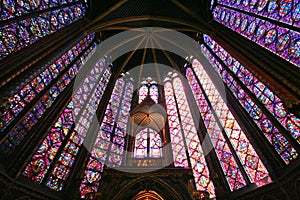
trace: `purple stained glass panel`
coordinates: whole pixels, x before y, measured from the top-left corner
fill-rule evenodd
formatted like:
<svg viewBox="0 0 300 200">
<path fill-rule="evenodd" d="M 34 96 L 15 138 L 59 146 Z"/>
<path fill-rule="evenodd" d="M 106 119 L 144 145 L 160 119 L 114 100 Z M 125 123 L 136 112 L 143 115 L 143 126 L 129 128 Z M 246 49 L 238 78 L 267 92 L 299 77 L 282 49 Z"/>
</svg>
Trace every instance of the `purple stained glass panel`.
<svg viewBox="0 0 300 200">
<path fill-rule="evenodd" d="M 218 0 L 218 3 L 234 8 L 238 9 L 242 11 L 246 11 L 250 13 L 256 14 L 260 16 L 266 17 L 283 23 L 291 25 L 295 27 L 299 27 L 300 23 L 300 13 L 299 15 L 300 4 L 298 0 L 286 0 L 278 1 L 258 0 L 254 0 L 234 1 L 222 0 Z"/>
<path fill-rule="evenodd" d="M 202 190 L 207 191 L 210 195 L 210 197 L 215 197 L 214 186 L 210 178 L 209 173 L 200 142 L 191 113 L 181 81 L 177 74 L 173 74 L 172 80 L 168 80 L 168 77 L 165 81 L 165 91 L 167 111 L 168 115 L 171 138 L 171 142 L 173 150 L 174 162 L 175 165 L 182 166 L 186 167 L 187 158 L 184 152 L 187 148 L 190 162 L 192 166 L 195 181 L 197 190 Z M 176 101 L 178 105 L 178 108 L 176 108 Z M 183 126 L 181 128 L 180 122 Z"/>
<path fill-rule="evenodd" d="M 18 51 L 36 42 L 41 38 L 48 35 L 53 33 L 71 23 L 76 21 L 80 19 L 84 16 L 86 8 L 81 4 L 77 4 L 79 5 L 75 5 L 41 14 L 38 17 L 25 19 L 18 22 L 14 22 L 8 25 L 0 27 L 0 47 L 1 45 L 0 61 L 9 55 Z M 11 8 L 12 10 L 15 8 Z"/>
<path fill-rule="evenodd" d="M 299 51 L 300 46 L 299 42 L 300 38 L 300 33 L 281 26 L 275 24 L 269 21 L 254 17 L 225 7 L 217 6 L 213 11 L 214 19 L 219 22 L 228 27 L 252 41 L 255 42 L 283 58 L 297 66 L 300 66 Z M 226 16 L 232 20 L 230 21 L 227 20 Z"/>
<path fill-rule="evenodd" d="M 290 145 L 285 137 L 280 133 L 276 127 L 266 116 L 261 109 L 250 97 L 225 69 L 212 55 L 207 49 L 206 47 L 202 46 L 202 50 L 205 56 L 208 58 L 212 65 L 240 102 L 241 104 L 249 114 L 250 116 L 262 131 L 270 142 L 281 156 L 286 163 L 288 163 L 297 157 L 297 154 L 294 148 Z M 275 102 L 275 106 L 280 101 L 277 96 L 275 100 L 274 94 L 254 77 L 248 70 L 232 57 L 228 56 L 227 52 L 224 51 L 222 47 L 217 47 L 221 59 L 228 63 L 228 59 L 232 70 L 237 76 L 241 80 L 242 80 L 247 87 L 253 90 L 253 92 L 266 106 L 270 108 L 275 108 L 272 106 L 272 102 Z M 296 129 L 293 133 L 294 137 L 299 138 L 299 134 L 297 134 L 297 126 L 290 126 Z M 209 46 L 216 45 L 214 41 L 210 40 Z M 283 122 L 287 120 L 283 118 L 278 119 Z M 276 116 L 275 112 L 271 109 L 270 111 Z M 209 38 L 208 39 L 206 35 L 205 41 L 208 42 Z M 280 107 L 281 109 L 284 107 Z"/>
<path fill-rule="evenodd" d="M 14 128 L 10 131 L 10 136 L 1 144 L 0 148 L 6 153 L 10 155 L 21 142 L 23 138 L 27 135 L 38 121 L 57 98 L 62 91 L 67 87 L 62 77 L 51 87 L 49 91 L 46 92 L 41 99 L 37 102 L 35 106 L 31 108 L 31 109 L 19 123 L 19 125 Z M 28 95 L 24 98 L 25 102 L 32 98 L 32 88 L 29 89 L 29 85 L 28 84 L 24 90 L 24 87 L 20 94 L 22 96 Z M 78 71 L 82 64 L 81 60 L 77 60 L 70 68 L 73 68 L 73 71 Z M 86 59 L 90 54 L 95 47 L 96 46 L 92 46 L 82 55 L 81 59 Z M 75 73 L 71 76 L 68 71 L 63 75 L 65 75 L 66 79 L 72 79 L 75 77 Z M 67 83 L 69 84 L 69 80 Z M 29 93 L 29 98 L 28 96 Z"/>
</svg>

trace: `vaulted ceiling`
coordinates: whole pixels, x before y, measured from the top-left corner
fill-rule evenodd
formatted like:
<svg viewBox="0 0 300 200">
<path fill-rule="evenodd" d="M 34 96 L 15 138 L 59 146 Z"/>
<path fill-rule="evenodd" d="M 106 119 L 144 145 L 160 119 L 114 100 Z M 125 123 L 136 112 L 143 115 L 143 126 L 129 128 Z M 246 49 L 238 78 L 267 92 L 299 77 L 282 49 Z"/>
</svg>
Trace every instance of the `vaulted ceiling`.
<svg viewBox="0 0 300 200">
<path fill-rule="evenodd" d="M 209 33 L 211 29 L 209 22 L 212 18 L 209 10 L 210 6 L 210 1 L 208 0 L 151 0 L 104 0 L 91 0 L 89 7 L 89 15 L 86 23 L 85 32 L 90 33 L 97 32 L 100 36 L 101 41 L 102 41 L 110 37 L 123 31 L 130 30 L 137 28 L 148 27 L 161 27 L 181 32 L 192 38 L 195 38 L 196 34 L 202 32 Z M 134 67 L 150 63 L 160 63 L 175 68 L 179 66 L 183 59 L 179 56 L 165 50 L 157 49 L 151 47 L 155 41 L 149 40 L 142 41 L 141 37 L 141 41 L 137 43 L 136 49 L 121 56 L 113 62 L 115 66 L 122 67 L 123 71 L 127 71 Z M 142 77 L 151 76 L 153 77 L 155 73 L 153 69 L 154 74 L 149 74 L 151 69 L 147 72 L 142 73 Z M 138 50 L 138 45 L 143 45 L 146 47 Z"/>
</svg>

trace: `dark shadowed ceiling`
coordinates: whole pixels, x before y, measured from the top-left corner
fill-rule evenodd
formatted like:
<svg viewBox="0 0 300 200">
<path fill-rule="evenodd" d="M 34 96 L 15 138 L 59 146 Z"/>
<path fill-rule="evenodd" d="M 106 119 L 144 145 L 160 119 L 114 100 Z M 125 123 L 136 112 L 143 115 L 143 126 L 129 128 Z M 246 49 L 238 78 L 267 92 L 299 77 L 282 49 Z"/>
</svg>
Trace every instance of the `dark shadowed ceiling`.
<svg viewBox="0 0 300 200">
<path fill-rule="evenodd" d="M 195 38 L 196 34 L 201 32 L 208 33 L 210 29 L 209 22 L 212 18 L 209 11 L 210 5 L 210 0 L 120 0 L 92 0 L 90 4 L 90 15 L 88 16 L 86 32 L 89 33 L 97 32 L 99 34 L 102 41 L 118 33 L 136 28 L 149 27 L 161 27 L 178 31 L 187 35 L 192 38 Z M 136 66 L 137 66 L 149 63 L 160 63 L 175 68 L 179 66 L 184 61 L 181 57 L 168 51 L 151 48 L 151 43 L 156 41 L 147 41 L 145 40 L 143 44 L 150 47 L 142 49 L 134 50 L 120 57 L 114 61 L 114 65 L 124 68 L 123 71 L 127 71 Z M 144 72 L 143 77 L 147 76 Z M 147 73 L 152 76 L 154 75 L 152 74 Z"/>
</svg>

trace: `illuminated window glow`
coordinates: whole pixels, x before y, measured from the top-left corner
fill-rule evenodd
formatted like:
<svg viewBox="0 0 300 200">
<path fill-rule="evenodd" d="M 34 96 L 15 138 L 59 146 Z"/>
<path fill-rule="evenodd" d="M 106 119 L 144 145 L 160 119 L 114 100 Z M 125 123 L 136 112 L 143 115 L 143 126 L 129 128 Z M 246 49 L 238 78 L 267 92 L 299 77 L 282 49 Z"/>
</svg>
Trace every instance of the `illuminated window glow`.
<svg viewBox="0 0 300 200">
<path fill-rule="evenodd" d="M 159 158 L 162 156 L 162 152 L 161 147 L 162 149 L 162 143 L 161 138 L 158 132 L 157 132 L 152 129 L 146 128 L 137 133 L 135 137 L 135 146 L 134 157 L 137 158 L 148 158 L 146 157 L 155 158 Z"/>
<path fill-rule="evenodd" d="M 273 122 L 266 115 L 262 110 L 262 108 L 250 97 L 249 92 L 254 94 L 257 98 L 268 110 L 285 128 L 299 143 L 300 132 L 300 126 L 299 119 L 295 117 L 292 113 L 288 113 L 285 109 L 280 99 L 267 87 L 261 82 L 241 64 L 221 47 L 207 36 L 205 36 L 205 40 L 208 45 L 224 63 L 228 67 L 226 70 L 224 65 L 217 61 L 215 57 L 211 54 L 205 46 L 202 46 L 202 50 L 204 54 L 209 60 L 214 68 L 233 93 L 237 98 L 241 104 L 249 114 L 249 115 L 266 136 L 270 143 L 274 146 L 276 150 L 281 156 L 284 161 L 288 164 L 291 160 L 295 159 L 298 155 L 295 150 Z M 249 90 L 247 93 L 234 78 L 238 78 Z"/>
<path fill-rule="evenodd" d="M 299 67 L 300 65 L 300 33 L 294 30 L 290 29 L 285 26 L 280 26 L 270 21 L 262 19 L 260 16 L 246 14 L 221 6 L 217 6 L 213 11 L 214 19 L 228 27 L 252 41 L 264 47 L 274 53 L 278 55 Z M 298 1 L 295 1 L 295 5 L 297 3 L 291 13 L 292 5 L 292 1 L 284 0 L 281 3 L 279 10 L 279 14 L 272 14 L 277 9 L 277 5 L 276 1 L 269 1 L 268 7 L 268 11 L 264 12 L 263 16 L 266 16 L 274 19 L 275 18 L 293 25 L 294 24 L 297 28 L 297 24 L 299 24 L 299 9 L 300 9 Z M 248 6 L 241 6 L 244 8 L 253 7 L 249 1 L 243 1 Z M 263 1 L 260 5 L 266 7 L 267 1 Z M 288 20 L 293 18 L 296 20 Z M 222 0 L 223 3 L 226 0 Z M 283 14 L 288 13 L 290 14 Z"/>
<path fill-rule="evenodd" d="M 166 79 L 164 87 L 165 87 L 166 103 L 167 108 L 168 118 L 171 119 L 169 122 L 171 138 L 171 142 L 173 150 L 174 162 L 175 166 L 180 166 L 187 167 L 186 155 L 184 155 L 185 149 L 189 150 L 188 151 L 188 155 L 190 162 L 192 166 L 194 178 L 196 185 L 197 190 L 203 190 L 208 192 L 212 198 L 215 196 L 214 186 L 210 178 L 208 168 L 204 156 L 199 138 L 195 126 L 187 100 L 183 87 L 181 80 L 180 80 L 175 73 L 173 78 L 172 76 L 172 80 Z M 174 107 L 174 102 L 177 102 L 178 108 Z M 179 126 L 181 122 L 182 126 Z"/>
<path fill-rule="evenodd" d="M 104 163 L 110 167 L 120 166 L 122 161 L 122 157 L 124 149 L 128 118 L 133 91 L 133 85 L 130 79 L 126 76 L 120 78 L 117 80 L 111 97 L 105 112 L 105 114 L 98 133 L 95 139 L 95 142 L 87 165 L 84 172 L 84 176 L 79 189 L 81 193 L 81 197 L 84 198 L 87 193 L 93 192 L 97 192 L 103 168 Z"/>
<path fill-rule="evenodd" d="M 18 22 L 14 22 L 8 25 L 6 25 L 0 28 L 0 45 L 1 49 L 0 56 L 0 60 L 1 60 L 11 54 L 21 50 L 30 45 L 36 42 L 42 38 L 55 32 L 60 29 L 65 27 L 70 24 L 80 19 L 85 15 L 86 9 L 83 5 L 78 3 L 79 4 L 47 12 L 39 15 L 38 17 L 25 19 Z M 1 13 L 5 15 L 9 9 L 12 13 L 15 8 L 11 5 L 12 0 L 7 0 L 8 5 L 5 5 L 5 7 L 10 7 L 7 9 L 3 9 Z"/>
<path fill-rule="evenodd" d="M 218 91 L 205 71 L 199 61 L 195 60 L 194 59 L 193 64 L 194 74 L 191 68 L 187 68 L 187 76 L 194 93 L 195 97 L 197 97 L 197 101 L 201 114 L 211 138 L 224 171 L 224 173 L 232 190 L 235 190 L 246 185 L 245 179 L 242 175 L 241 170 L 237 163 L 240 162 L 247 175 L 251 182 L 256 182 L 262 184 L 259 182 L 267 183 L 271 181 L 268 176 L 268 172 L 244 133 L 226 105 Z M 231 151 L 230 146 L 233 148 L 239 160 L 236 159 Z M 196 79 L 196 75 L 199 78 L 200 86 Z M 232 173 L 228 173 L 228 170 L 233 170 Z M 229 162 L 225 159 L 229 159 Z M 215 116 L 213 113 L 214 110 Z"/>
</svg>

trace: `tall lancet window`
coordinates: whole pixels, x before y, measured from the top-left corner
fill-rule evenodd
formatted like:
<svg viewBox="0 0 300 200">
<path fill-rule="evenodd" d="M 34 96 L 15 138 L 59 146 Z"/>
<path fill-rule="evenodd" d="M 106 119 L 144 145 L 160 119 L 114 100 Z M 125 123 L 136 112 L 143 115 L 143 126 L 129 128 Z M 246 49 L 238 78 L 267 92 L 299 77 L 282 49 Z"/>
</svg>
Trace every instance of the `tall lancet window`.
<svg viewBox="0 0 300 200">
<path fill-rule="evenodd" d="M 137 133 L 135 137 L 135 142 L 134 157 L 137 158 L 160 158 L 162 155 L 162 141 L 159 133 L 156 131 L 152 129 L 148 128 L 146 128 Z"/>
<path fill-rule="evenodd" d="M 244 108 L 251 118 L 284 161 L 287 164 L 297 158 L 298 154 L 291 144 L 295 145 L 300 143 L 300 119 L 285 109 L 281 100 L 271 89 L 264 84 L 247 69 L 247 66 L 243 66 L 237 59 L 230 55 L 227 51 L 208 36 L 204 35 L 205 44 L 202 45 L 202 51 L 207 58 L 208 59 L 219 76 L 232 92 L 239 102 Z"/>
<path fill-rule="evenodd" d="M 74 95 L 74 98 L 69 102 L 51 128 L 33 156 L 27 164 L 23 173 L 23 175 L 36 182 L 45 185 L 54 190 L 58 191 L 62 190 L 68 178 L 75 160 L 84 140 L 98 104 L 102 98 L 102 95 L 106 88 L 109 79 L 111 75 L 110 68 L 105 68 L 105 59 L 101 59 L 90 72 Z M 77 108 L 81 105 L 79 109 Z"/>
<path fill-rule="evenodd" d="M 93 146 L 89 160 L 85 168 L 84 176 L 79 189 L 81 193 L 81 197 L 83 198 L 89 193 L 98 191 L 98 187 L 101 179 L 101 174 L 105 163 L 109 167 L 113 167 L 120 166 L 122 162 L 122 158 L 124 150 L 125 140 L 127 132 L 127 124 L 133 91 L 132 79 L 129 74 L 123 74 L 123 76 L 117 80 L 114 88 L 109 102 L 106 109 L 104 117 L 100 126 L 100 130 L 94 139 L 95 142 Z"/>
<path fill-rule="evenodd" d="M 81 40 L 52 63 L 40 67 L 44 70 L 34 73 L 27 83 L 20 83 L 24 85 L 20 89 L 16 89 L 15 93 L 3 104 L 5 108 L 4 112 L 0 114 L 0 133 L 10 132 L 9 133 L 1 145 L 0 148 L 6 155 L 11 155 L 19 146 L 25 137 L 30 137 L 29 133 L 33 130 L 35 126 L 61 94 L 66 90 L 80 69 L 89 57 L 94 53 L 96 46 L 94 42 L 94 34 L 90 34 Z M 21 119 L 18 119 L 18 115 L 25 116 Z"/>
<path fill-rule="evenodd" d="M 240 126 L 227 106 L 220 93 L 216 87 L 199 61 L 193 58 L 192 63 L 192 67 L 186 67 L 186 74 L 196 100 L 202 117 L 213 145 L 215 152 L 218 157 L 231 190 L 235 190 L 243 187 L 251 183 L 255 183 L 260 186 L 271 182 L 266 168 Z"/>
<path fill-rule="evenodd" d="M 299 67 L 300 65 L 300 32 L 299 34 L 300 16 L 299 12 L 300 8 L 300 4 L 299 1 L 286 0 L 278 1 L 257 0 L 253 1 L 249 0 L 238 0 L 234 1 L 224 0 L 216 0 L 213 10 L 214 19 L 247 38 L 252 41 L 264 47 Z"/>
<path fill-rule="evenodd" d="M 211 198 L 215 196 L 214 186 L 210 177 L 208 168 L 205 159 L 198 134 L 195 125 L 187 99 L 187 97 L 184 90 L 186 86 L 183 85 L 181 80 L 175 72 L 168 77 L 164 79 L 164 89 L 168 119 L 172 149 L 173 150 L 174 164 L 177 167 L 189 167 L 189 162 L 192 168 L 197 190 L 206 191 L 210 194 Z M 188 155 L 185 154 L 187 149 Z"/>
<path fill-rule="evenodd" d="M 18 51 L 36 42 L 42 38 L 51 34 L 84 17 L 86 10 L 86 3 L 82 3 L 82 1 L 77 0 L 71 1 L 49 1 L 43 0 L 39 1 L 13 0 L 3 0 L 0 5 L 0 17 L 2 22 L 7 25 L 0 27 L 0 60 L 1 60 L 9 55 Z"/>
</svg>

